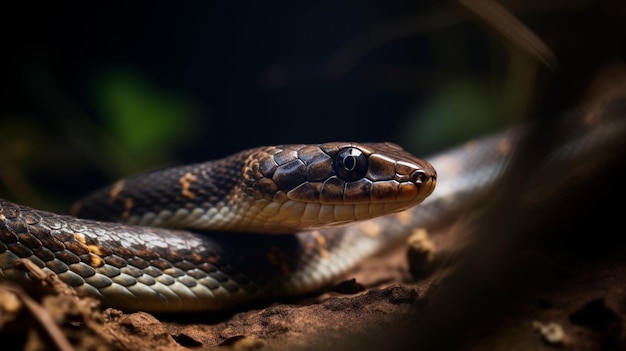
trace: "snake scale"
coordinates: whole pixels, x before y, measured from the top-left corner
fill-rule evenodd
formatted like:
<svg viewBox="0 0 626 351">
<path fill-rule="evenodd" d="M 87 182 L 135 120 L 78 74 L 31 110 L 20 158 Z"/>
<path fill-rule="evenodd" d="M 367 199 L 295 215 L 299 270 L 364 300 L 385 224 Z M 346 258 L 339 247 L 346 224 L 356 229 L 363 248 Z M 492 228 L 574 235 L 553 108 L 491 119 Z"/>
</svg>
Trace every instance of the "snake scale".
<svg viewBox="0 0 626 351">
<path fill-rule="evenodd" d="M 245 151 L 225 159 L 207 163 L 163 169 L 123 180 L 81 199 L 71 211 L 84 219 L 36 210 L 0 199 L 0 279 L 33 286 L 35 279 L 22 267 L 15 266 L 18 259 L 28 259 L 48 273 L 54 273 L 80 295 L 99 298 L 105 305 L 123 309 L 158 312 L 222 310 L 261 300 L 267 301 L 316 291 L 343 276 L 363 258 L 403 242 L 415 228 L 432 228 L 497 187 L 516 154 L 517 146 L 528 135 L 529 127 L 517 127 L 421 160 L 392 144 L 335 143 L 268 147 Z M 621 144 L 626 127 L 624 99 L 610 99 L 586 109 L 575 110 L 557 130 L 554 147 L 541 161 L 532 175 L 538 183 L 552 184 L 549 175 L 565 169 L 574 172 L 582 159 L 608 152 Z M 192 223 L 192 229 L 173 229 L 187 223 Z M 255 232 L 274 233 L 278 235 L 260 235 Z"/>
</svg>

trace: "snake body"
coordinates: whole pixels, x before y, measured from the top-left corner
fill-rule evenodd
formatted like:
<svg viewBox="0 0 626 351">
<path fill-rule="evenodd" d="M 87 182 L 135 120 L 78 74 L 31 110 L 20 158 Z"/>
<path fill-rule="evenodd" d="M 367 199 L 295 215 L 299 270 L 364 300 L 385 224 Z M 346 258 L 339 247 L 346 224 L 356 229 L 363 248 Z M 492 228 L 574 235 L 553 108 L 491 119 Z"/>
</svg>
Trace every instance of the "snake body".
<svg viewBox="0 0 626 351">
<path fill-rule="evenodd" d="M 312 292 L 338 279 L 363 258 L 403 241 L 417 227 L 432 228 L 470 204 L 478 203 L 497 186 L 515 158 L 518 144 L 526 138 L 530 128 L 511 129 L 427 158 L 437 169 L 438 187 L 431 197 L 435 174 L 430 165 L 389 144 L 363 145 L 350 143 L 328 144 L 333 146 L 287 146 L 265 149 L 265 158 L 272 160 L 271 167 L 242 167 L 258 149 L 237 154 L 238 179 L 243 179 L 240 172 L 263 175 L 255 180 L 217 182 L 216 191 L 231 194 L 244 194 L 259 204 L 270 203 L 261 190 L 270 190 L 287 205 L 274 208 L 271 213 L 291 216 L 316 214 L 305 220 L 251 221 L 241 227 L 219 224 L 217 232 L 206 232 L 211 217 L 223 224 L 225 208 L 236 207 L 236 196 L 219 204 L 197 180 L 216 178 L 210 171 L 222 162 L 168 169 L 119 182 L 81 200 L 74 209 L 79 216 L 96 217 L 103 213 L 105 222 L 60 215 L 33 209 L 4 200 L 0 200 L 0 279 L 28 284 L 34 281 L 29 272 L 14 265 L 19 258 L 29 259 L 48 273 L 54 273 L 81 295 L 96 297 L 106 305 L 128 310 L 165 311 L 189 311 L 225 309 L 260 300 L 268 300 Z M 590 162 L 580 162 L 622 146 L 626 128 L 626 105 L 621 98 L 574 111 L 555 137 L 555 148 L 541 157 L 528 176 L 530 183 L 550 187 L 561 178 L 558 172 L 575 173 L 580 165 L 588 166 Z M 370 197 L 387 195 L 395 201 L 386 202 L 387 210 L 400 212 L 345 226 L 348 212 L 363 214 L 359 220 L 384 214 L 374 204 L 372 213 L 355 209 L 363 201 L 335 194 L 339 188 L 344 193 L 356 180 Z M 157 175 L 169 177 L 177 185 L 174 198 L 187 204 L 181 208 L 161 200 L 165 189 L 157 190 L 152 200 L 142 201 L 143 184 L 155 184 L 145 180 Z M 177 226 L 184 220 L 195 220 L 198 230 L 147 227 L 147 223 Z M 325 154 L 319 164 L 298 157 L 299 150 L 316 150 Z M 335 215 L 319 215 L 332 203 L 344 205 Z M 255 235 L 253 231 L 284 233 L 294 226 L 299 233 L 278 235 Z M 313 200 L 314 205 L 289 205 L 286 199 Z M 323 179 L 330 179 L 342 185 L 325 189 Z M 385 182 L 384 191 L 373 190 L 377 181 Z M 366 171 L 359 164 L 360 153 L 365 155 Z M 295 171 L 299 182 L 282 175 Z M 292 158 L 282 160 L 282 150 L 287 150 Z M 340 173 L 356 169 L 359 176 Z M 133 225 L 112 222 L 119 219 L 130 221 Z M 403 182 L 408 182 L 409 190 L 401 190 Z M 371 164 L 383 165 L 370 171 Z M 243 189 L 255 183 L 261 187 Z M 226 233 L 227 228 L 241 233 Z"/>
<path fill-rule="evenodd" d="M 364 241 L 355 240 L 355 234 L 344 234 L 341 230 L 303 231 L 312 228 L 329 227 L 400 211 L 419 203 L 433 191 L 436 181 L 436 173 L 430 164 L 411 155 L 394 144 L 327 143 L 316 145 L 289 145 L 255 148 L 212 162 L 163 169 L 127 179 L 98 191 L 82 200 L 73 208 L 78 216 L 131 222 L 136 225 L 64 216 L 20 206 L 4 200 L 0 203 L 0 276 L 4 279 L 23 282 L 30 281 L 29 273 L 14 267 L 18 259 L 27 258 L 45 271 L 56 275 L 81 295 L 97 297 L 107 305 L 129 310 L 172 311 L 225 309 L 246 302 L 308 292 L 327 284 L 383 241 L 378 238 Z M 209 232 L 202 233 L 146 226 L 156 224 L 167 227 L 184 226 Z M 243 232 L 280 233 L 299 233 L 264 237 Z"/>
</svg>

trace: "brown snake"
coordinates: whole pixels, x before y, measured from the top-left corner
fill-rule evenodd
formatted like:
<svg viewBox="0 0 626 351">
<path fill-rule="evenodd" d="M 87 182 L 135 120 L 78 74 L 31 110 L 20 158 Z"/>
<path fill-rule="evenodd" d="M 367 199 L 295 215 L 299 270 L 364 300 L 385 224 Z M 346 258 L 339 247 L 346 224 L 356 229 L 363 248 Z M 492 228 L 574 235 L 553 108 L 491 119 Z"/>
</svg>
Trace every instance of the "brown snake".
<svg viewBox="0 0 626 351">
<path fill-rule="evenodd" d="M 33 283 L 30 274 L 14 264 L 19 258 L 27 258 L 49 273 L 54 273 L 81 295 L 97 297 L 107 305 L 129 310 L 168 311 L 188 311 L 224 309 L 259 300 L 268 300 L 311 292 L 335 281 L 363 258 L 402 241 L 414 228 L 435 226 L 438 221 L 494 188 L 506 170 L 526 129 L 518 128 L 427 158 L 437 169 L 439 182 L 436 191 L 419 206 L 411 207 L 425 199 L 433 190 L 436 174 L 428 164 L 389 144 L 333 144 L 274 147 L 265 150 L 262 157 L 273 162 L 247 166 L 257 150 L 247 151 L 208 166 L 192 165 L 158 171 L 119 182 L 81 200 L 74 210 L 81 217 L 99 218 L 107 222 L 64 216 L 27 208 L 4 200 L 0 201 L 0 278 L 26 284 Z M 543 158 L 534 173 L 540 182 L 564 169 L 575 169 L 581 160 L 619 146 L 625 127 L 623 99 L 604 101 L 601 106 L 574 111 L 557 136 L 555 148 Z M 198 231 L 148 227 L 152 224 L 175 226 L 194 222 Z M 345 226 L 352 219 L 361 220 L 407 209 L 409 210 Z M 234 225 L 231 217 L 249 216 L 241 226 Z M 255 235 L 258 231 L 296 234 Z M 121 219 L 135 224 L 130 225 L 108 222 Z M 218 171 L 210 173 L 221 162 L 226 164 Z M 175 187 L 162 188 L 152 184 L 168 184 Z M 165 194 L 174 194 L 173 200 L 166 200 Z M 221 232 L 204 232 L 215 227 Z M 205 187 L 203 179 L 213 180 Z"/>
<path fill-rule="evenodd" d="M 98 297 L 108 305 L 126 309 L 160 311 L 207 310 L 228 308 L 244 302 L 309 292 L 329 283 L 371 248 L 359 249 L 363 244 L 370 246 L 381 240 L 373 237 L 368 243 L 357 244 L 338 231 L 321 232 L 314 229 L 339 225 L 401 211 L 421 202 L 434 190 L 437 175 L 430 164 L 409 154 L 394 144 L 327 143 L 318 145 L 288 145 L 257 148 L 241 152 L 220 160 L 159 170 L 120 181 L 81 200 L 73 209 L 79 217 L 98 218 L 108 222 L 99 222 L 34 210 L 5 201 L 0 202 L 0 276 L 8 280 L 29 281 L 29 273 L 13 267 L 19 258 L 28 258 L 45 271 L 53 273 L 82 295 Z M 183 227 L 212 232 L 201 233 L 148 226 Z M 284 234 L 270 236 L 257 233 Z M 124 226 L 120 221 L 133 223 Z"/>
</svg>

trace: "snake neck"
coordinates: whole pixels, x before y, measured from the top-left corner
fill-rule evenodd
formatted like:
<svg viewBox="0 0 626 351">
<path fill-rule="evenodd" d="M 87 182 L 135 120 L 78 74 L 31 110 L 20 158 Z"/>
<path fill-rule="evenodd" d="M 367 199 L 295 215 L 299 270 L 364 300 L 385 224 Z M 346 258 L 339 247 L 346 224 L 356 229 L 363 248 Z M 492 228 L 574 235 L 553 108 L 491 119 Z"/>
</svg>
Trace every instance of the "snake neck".
<svg viewBox="0 0 626 351">
<path fill-rule="evenodd" d="M 219 160 L 182 166 L 169 167 L 144 173 L 120 180 L 111 185 L 98 189 L 76 202 L 71 209 L 71 214 L 77 217 L 137 225 L 171 227 L 204 227 L 219 228 L 220 219 L 227 222 L 228 213 L 233 213 L 232 208 L 236 208 L 241 196 L 240 189 L 252 180 L 242 176 L 244 165 L 251 151 L 245 151 Z"/>
</svg>

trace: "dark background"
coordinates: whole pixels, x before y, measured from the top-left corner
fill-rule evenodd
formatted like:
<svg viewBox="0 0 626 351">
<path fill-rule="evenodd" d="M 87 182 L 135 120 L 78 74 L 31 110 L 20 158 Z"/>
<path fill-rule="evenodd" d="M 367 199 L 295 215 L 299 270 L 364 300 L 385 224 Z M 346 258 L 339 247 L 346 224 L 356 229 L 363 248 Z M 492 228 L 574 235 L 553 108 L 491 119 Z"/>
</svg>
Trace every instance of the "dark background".
<svg viewBox="0 0 626 351">
<path fill-rule="evenodd" d="M 624 58 L 626 9 L 622 1 L 509 1 L 501 3 L 551 47 L 559 63 L 556 71 L 548 68 L 457 2 L 341 1 L 329 3 L 208 1 L 204 2 L 86 3 L 35 3 L 4 5 L 0 15 L 2 47 L 0 122 L 0 196 L 35 207 L 65 212 L 74 199 L 94 188 L 139 171 L 173 164 L 204 161 L 254 146 L 285 143 L 312 143 L 338 140 L 393 141 L 422 156 L 531 116 L 538 117 L 576 105 L 596 67 Z"/>
</svg>

